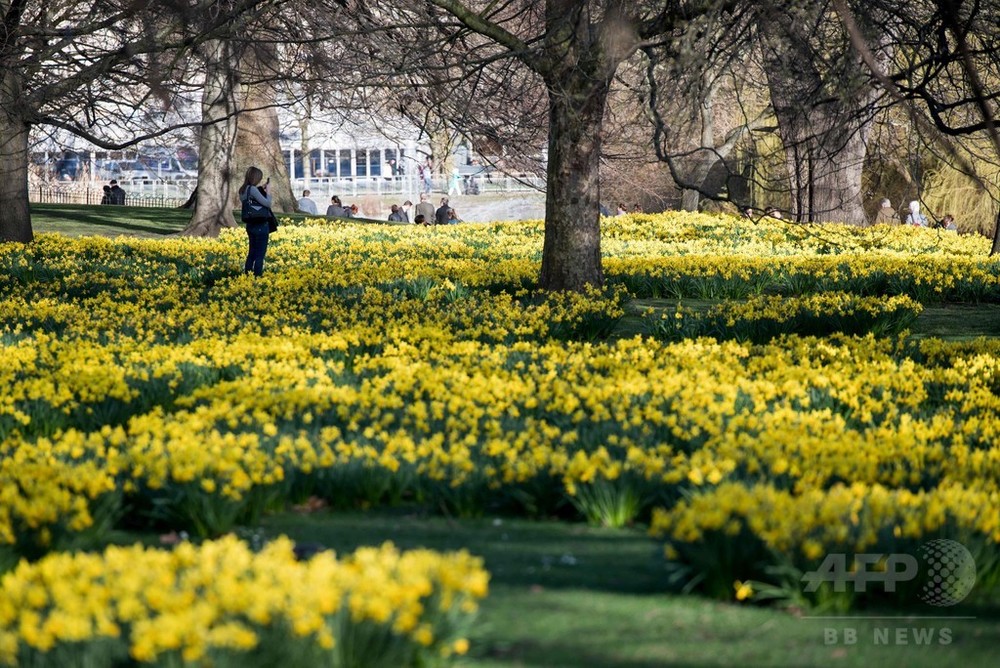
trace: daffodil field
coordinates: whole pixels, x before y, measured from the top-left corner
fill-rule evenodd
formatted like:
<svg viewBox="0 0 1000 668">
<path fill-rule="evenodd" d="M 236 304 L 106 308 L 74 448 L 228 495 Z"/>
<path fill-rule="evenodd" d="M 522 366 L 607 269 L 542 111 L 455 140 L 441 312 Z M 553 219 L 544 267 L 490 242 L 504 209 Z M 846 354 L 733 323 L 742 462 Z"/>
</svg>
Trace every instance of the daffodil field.
<svg viewBox="0 0 1000 668">
<path fill-rule="evenodd" d="M 416 228 L 307 221 L 283 226 L 271 239 L 265 274 L 259 281 L 241 274 L 246 242 L 243 230 L 227 231 L 217 240 L 40 237 L 31 246 L 0 245 L 0 571 L 0 663 L 59 667 L 70 653 L 159 665 L 274 665 L 274 656 L 303 656 L 301 666 L 421 665 L 465 652 L 464 630 L 488 586 L 482 563 L 466 554 L 401 553 L 390 547 L 296 562 L 288 542 L 277 541 L 256 552 L 226 534 L 269 511 L 318 496 L 335 509 L 417 504 L 465 517 L 493 513 L 559 517 L 616 526 L 642 521 L 662 540 L 676 576 L 714 597 L 745 598 L 748 580 L 773 589 L 772 596 L 803 596 L 797 578 L 831 552 L 892 552 L 941 536 L 958 540 L 975 552 L 980 588 L 1000 583 L 1000 339 L 954 342 L 906 337 L 924 305 L 946 302 L 1000 302 L 1000 267 L 984 238 L 902 227 L 803 226 L 684 212 L 604 219 L 602 248 L 608 287 L 588 294 L 547 294 L 535 289 L 543 234 L 539 222 Z M 202 541 L 172 549 L 106 547 L 109 531 L 184 529 Z M 640 322 L 641 334 L 623 336 L 616 327 L 625 316 Z M 714 300 L 709 310 L 691 309 L 684 300 Z M 660 300 L 666 307 L 635 307 L 635 300 Z M 807 604 L 837 596 L 822 588 Z"/>
</svg>

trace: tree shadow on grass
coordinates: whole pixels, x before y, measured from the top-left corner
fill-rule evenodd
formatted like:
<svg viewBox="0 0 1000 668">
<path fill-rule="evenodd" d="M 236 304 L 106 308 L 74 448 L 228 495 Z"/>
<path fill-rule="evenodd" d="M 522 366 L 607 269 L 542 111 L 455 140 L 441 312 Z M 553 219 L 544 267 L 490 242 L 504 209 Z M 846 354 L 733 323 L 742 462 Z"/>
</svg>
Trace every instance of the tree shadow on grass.
<svg viewBox="0 0 1000 668">
<path fill-rule="evenodd" d="M 33 204 L 31 208 L 32 218 L 43 228 L 51 228 L 59 232 L 63 226 L 73 227 L 73 232 L 83 234 L 91 232 L 99 233 L 104 227 L 130 232 L 161 236 L 173 234 L 183 229 L 192 215 L 190 210 L 144 207 L 122 207 Z"/>
<path fill-rule="evenodd" d="M 667 571 L 660 544 L 645 535 L 642 529 L 615 530 L 594 528 L 578 523 L 500 518 L 494 519 L 458 520 L 379 510 L 366 513 L 318 513 L 306 516 L 291 514 L 276 515 L 264 520 L 265 531 L 270 535 L 286 534 L 294 540 L 320 544 L 345 553 L 363 545 L 377 545 L 389 540 L 402 549 L 425 548 L 440 550 L 465 550 L 483 557 L 494 583 L 523 587 L 568 588 L 639 594 L 663 593 L 666 589 Z"/>
</svg>

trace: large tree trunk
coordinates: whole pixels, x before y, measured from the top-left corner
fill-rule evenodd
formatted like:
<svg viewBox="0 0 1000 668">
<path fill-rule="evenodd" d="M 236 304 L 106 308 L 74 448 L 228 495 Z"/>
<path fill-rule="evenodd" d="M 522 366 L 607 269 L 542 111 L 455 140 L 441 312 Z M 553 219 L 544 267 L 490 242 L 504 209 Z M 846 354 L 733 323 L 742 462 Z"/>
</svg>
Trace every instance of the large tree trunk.
<svg viewBox="0 0 1000 668">
<path fill-rule="evenodd" d="M 599 209 L 600 196 L 599 163 L 601 153 L 604 113 L 609 87 L 583 73 L 567 74 L 558 82 L 558 89 L 549 89 L 549 129 L 545 229 L 540 285 L 543 289 L 580 291 L 589 286 L 603 286 L 604 279 L 601 259 Z"/>
<path fill-rule="evenodd" d="M 17 114 L 17 103 L 20 92 L 19 74 L 7 69 L 0 74 L 0 242 L 32 242 L 33 236 L 28 199 L 28 147 L 29 127 Z"/>
<path fill-rule="evenodd" d="M 699 106 L 701 126 L 700 139 L 700 146 L 702 150 L 695 156 L 690 182 L 703 188 L 713 166 L 718 162 L 719 158 L 714 152 L 715 146 L 714 97 L 716 88 L 709 76 L 705 75 L 702 79 L 702 87 L 704 93 Z M 701 193 L 694 189 L 683 189 L 682 194 L 682 209 L 686 211 L 698 211 Z"/>
<path fill-rule="evenodd" d="M 609 3 L 600 24 L 591 24 L 588 4 L 579 0 L 546 0 L 545 10 L 546 32 L 544 53 L 531 64 L 545 81 L 548 94 L 549 115 L 545 233 L 539 284 L 542 289 L 582 291 L 589 286 L 604 286 L 601 252 L 599 167 L 603 140 L 603 120 L 612 79 L 619 64 L 633 52 L 638 41 L 637 27 L 621 4 Z"/>
<path fill-rule="evenodd" d="M 862 68 L 845 40 L 840 44 L 828 39 L 821 58 L 814 50 L 825 19 L 823 6 L 817 5 L 811 15 L 780 9 L 764 10 L 760 25 L 765 37 L 765 68 L 773 106 L 786 156 L 792 217 L 801 222 L 837 221 L 858 224 L 867 222 L 862 200 L 861 177 L 867 150 L 866 141 L 873 120 L 869 108 L 876 90 L 862 74 Z M 818 69 L 822 58 L 825 70 Z"/>
<path fill-rule="evenodd" d="M 281 149 L 277 108 L 276 92 L 270 81 L 273 77 L 268 65 L 279 61 L 271 45 L 255 44 L 247 49 L 242 60 L 243 71 L 246 83 L 241 87 L 240 100 L 242 109 L 236 143 L 236 162 L 242 175 L 249 166 L 256 166 L 263 171 L 265 179 L 270 178 L 268 192 L 274 199 L 274 210 L 280 212 L 295 212 L 297 201 L 292 191 L 288 168 Z"/>
<path fill-rule="evenodd" d="M 296 208 L 296 200 L 292 191 L 288 169 L 279 142 L 279 129 L 277 109 L 274 105 L 259 108 L 261 104 L 274 103 L 274 92 L 269 86 L 258 85 L 252 87 L 253 92 L 244 104 L 259 106 L 241 112 L 236 144 L 236 163 L 239 167 L 241 176 L 249 166 L 256 166 L 263 171 L 265 179 L 270 178 L 269 193 L 274 199 L 273 209 L 277 212 L 294 212 Z"/>
<path fill-rule="evenodd" d="M 235 60 L 230 43 L 226 40 L 216 40 L 206 45 L 206 78 L 202 99 L 202 125 L 199 148 L 199 165 L 198 196 L 194 214 L 191 221 L 181 234 L 195 236 L 217 237 L 222 228 L 236 226 L 233 215 L 235 203 L 235 182 L 241 182 L 242 174 L 233 172 L 233 157 L 238 125 L 236 95 L 238 75 L 233 66 Z"/>
</svg>

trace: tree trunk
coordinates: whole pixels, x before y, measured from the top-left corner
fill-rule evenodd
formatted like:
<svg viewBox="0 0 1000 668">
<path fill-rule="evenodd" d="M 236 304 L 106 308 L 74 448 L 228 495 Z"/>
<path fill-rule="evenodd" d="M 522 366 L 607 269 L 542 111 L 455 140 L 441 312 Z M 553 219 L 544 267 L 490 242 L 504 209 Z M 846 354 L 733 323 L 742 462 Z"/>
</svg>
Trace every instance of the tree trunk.
<svg viewBox="0 0 1000 668">
<path fill-rule="evenodd" d="M 683 189 L 682 194 L 681 206 L 683 211 L 698 211 L 701 199 L 701 192 L 708 192 L 716 195 L 725 184 L 725 180 L 721 182 L 717 179 L 708 180 L 715 166 L 723 162 L 715 152 L 703 152 L 696 162 L 694 167 L 687 178 L 688 183 L 697 185 L 701 190 L 689 189 Z"/>
<path fill-rule="evenodd" d="M 869 106 L 877 91 L 862 74 L 862 67 L 845 42 L 839 44 L 832 40 L 824 46 L 823 60 L 827 69 L 821 71 L 818 66 L 821 56 L 813 51 L 815 40 L 801 33 L 814 34 L 823 23 L 822 6 L 817 4 L 812 10 L 815 14 L 799 14 L 777 8 L 763 11 L 760 25 L 765 37 L 765 68 L 771 99 L 786 157 L 792 218 L 801 222 L 824 222 L 829 221 L 863 224 L 867 221 L 862 202 L 861 174 L 867 151 L 866 142 L 872 121 Z"/>
<path fill-rule="evenodd" d="M 274 77 L 266 65 L 279 61 L 273 46 L 266 44 L 256 44 L 246 49 L 241 64 L 246 82 L 241 88 L 240 99 L 242 111 L 236 141 L 236 162 L 242 175 L 251 165 L 262 169 L 265 179 L 270 178 L 268 193 L 274 200 L 273 210 L 277 212 L 292 212 L 296 210 L 297 200 L 292 192 L 289 171 L 281 149 L 276 92 L 270 81 Z M 303 155 L 303 160 L 308 160 L 309 155 Z"/>
<path fill-rule="evenodd" d="M 234 150 L 238 124 L 236 93 L 238 76 L 232 64 L 234 60 L 231 46 L 227 40 L 216 40 L 207 45 L 206 77 L 202 99 L 202 126 L 199 147 L 199 164 L 198 197 L 191 223 L 180 233 L 184 235 L 217 237 L 222 228 L 236 226 L 232 210 L 236 204 L 234 182 L 242 182 L 242 173 L 232 172 Z"/>
<path fill-rule="evenodd" d="M 279 125 L 273 90 L 264 83 L 250 87 L 244 105 L 257 106 L 241 113 L 236 142 L 236 161 L 241 176 L 249 166 L 256 166 L 263 171 L 265 179 L 270 178 L 269 193 L 274 199 L 274 212 L 294 212 L 296 208 L 296 200 L 292 192 L 289 174 L 279 141 Z"/>
<path fill-rule="evenodd" d="M 303 166 L 303 187 L 306 191 L 310 189 L 310 182 L 313 176 L 311 157 L 311 142 L 310 127 L 312 111 L 312 106 L 310 101 L 307 97 L 303 102 L 305 107 L 303 117 L 299 119 L 300 135 L 300 149 Z M 294 177 L 294 164 L 289 175 L 290 180 Z M 325 165 L 320 165 L 320 171 L 325 170 Z"/>
<path fill-rule="evenodd" d="M 429 144 L 434 161 L 434 171 L 438 178 L 443 180 L 443 190 L 446 194 L 448 190 L 448 180 L 454 165 L 452 154 L 453 145 L 451 132 L 447 128 L 443 121 L 436 119 L 436 128 L 428 136 Z"/>
<path fill-rule="evenodd" d="M 994 226 L 990 256 L 994 256 L 1000 253 L 1000 210 L 998 210 Z"/>
<path fill-rule="evenodd" d="M 0 74 L 0 212 L 0 242 L 32 242 L 33 236 L 28 199 L 28 153 L 29 127 L 17 114 L 17 103 L 20 92 L 20 82 L 16 71 L 8 70 Z"/>
<path fill-rule="evenodd" d="M 701 126 L 700 139 L 700 148 L 703 150 L 696 155 L 691 182 L 703 188 L 712 168 L 718 160 L 718 156 L 714 154 L 715 144 L 714 99 L 716 87 L 712 79 L 707 74 L 702 76 L 702 89 L 704 93 L 699 106 Z M 698 211 L 701 195 L 698 190 L 684 189 L 682 193 L 682 209 L 686 211 Z"/>
<path fill-rule="evenodd" d="M 600 194 L 599 165 L 602 143 L 603 121 L 608 88 L 603 82 L 579 72 L 560 77 L 557 88 L 549 87 L 549 127 L 545 231 L 542 264 L 539 282 L 543 289 L 580 291 L 589 286 L 602 286 L 604 281 L 601 259 L 599 211 Z"/>
<path fill-rule="evenodd" d="M 860 127 L 854 123 L 830 124 L 819 140 L 815 156 L 815 165 L 810 185 L 810 203 L 814 218 L 821 221 L 838 221 L 858 225 L 865 225 L 868 219 L 864 209 L 862 190 L 862 172 L 867 153 L 866 139 L 868 123 Z"/>
</svg>

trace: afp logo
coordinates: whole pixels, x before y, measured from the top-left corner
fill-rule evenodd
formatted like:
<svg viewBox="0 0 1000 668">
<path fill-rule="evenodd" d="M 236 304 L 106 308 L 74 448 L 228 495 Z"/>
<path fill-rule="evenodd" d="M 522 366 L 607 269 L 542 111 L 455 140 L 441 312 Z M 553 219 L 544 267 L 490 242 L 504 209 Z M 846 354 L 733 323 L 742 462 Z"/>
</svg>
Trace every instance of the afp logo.
<svg viewBox="0 0 1000 668">
<path fill-rule="evenodd" d="M 953 540 L 938 539 L 922 544 L 918 550 L 920 560 L 909 554 L 894 553 L 890 554 L 864 553 L 853 555 L 853 568 L 848 569 L 847 555 L 842 553 L 829 554 L 815 571 L 806 572 L 802 577 L 805 592 L 815 592 L 823 582 L 832 582 L 835 592 L 845 592 L 849 583 L 855 592 L 865 593 L 869 584 L 880 584 L 885 592 L 895 592 L 897 583 L 921 579 L 919 597 L 927 603 L 936 606 L 950 606 L 958 604 L 968 596 L 976 583 L 976 567 L 974 558 L 965 546 Z"/>
<path fill-rule="evenodd" d="M 977 574 L 975 561 L 972 555 L 964 545 L 955 541 L 946 539 L 938 539 L 922 544 L 918 551 L 927 566 L 926 578 L 920 592 L 921 599 L 934 606 L 950 606 L 958 604 L 967 597 L 975 585 Z"/>
</svg>

